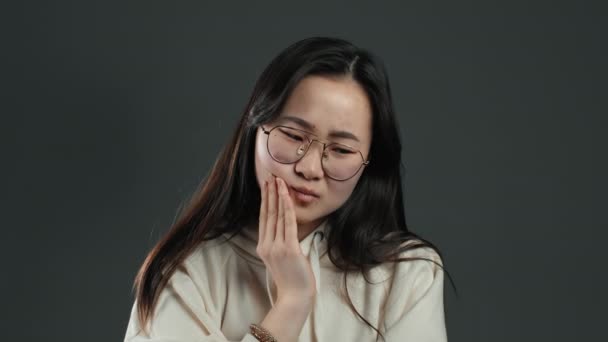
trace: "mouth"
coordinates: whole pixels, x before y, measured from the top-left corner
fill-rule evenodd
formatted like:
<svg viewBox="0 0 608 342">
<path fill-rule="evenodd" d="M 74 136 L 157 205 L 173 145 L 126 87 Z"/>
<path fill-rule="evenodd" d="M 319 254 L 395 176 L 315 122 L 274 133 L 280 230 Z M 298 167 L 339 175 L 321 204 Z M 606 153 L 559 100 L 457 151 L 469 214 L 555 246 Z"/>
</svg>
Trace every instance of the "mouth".
<svg viewBox="0 0 608 342">
<path fill-rule="evenodd" d="M 320 197 L 319 193 L 309 188 L 305 187 L 296 187 L 289 184 L 286 181 L 285 183 L 287 186 L 290 197 L 298 204 L 308 204 L 313 202 L 319 199 Z"/>
<path fill-rule="evenodd" d="M 305 194 L 316 198 L 320 197 L 318 193 L 311 189 L 302 187 L 298 187 L 290 186 L 291 189 L 299 193 Z"/>
<path fill-rule="evenodd" d="M 302 204 L 308 204 L 313 202 L 317 200 L 320 196 L 312 190 L 304 188 L 298 187 L 288 186 L 288 188 L 290 195 L 297 203 Z"/>
</svg>

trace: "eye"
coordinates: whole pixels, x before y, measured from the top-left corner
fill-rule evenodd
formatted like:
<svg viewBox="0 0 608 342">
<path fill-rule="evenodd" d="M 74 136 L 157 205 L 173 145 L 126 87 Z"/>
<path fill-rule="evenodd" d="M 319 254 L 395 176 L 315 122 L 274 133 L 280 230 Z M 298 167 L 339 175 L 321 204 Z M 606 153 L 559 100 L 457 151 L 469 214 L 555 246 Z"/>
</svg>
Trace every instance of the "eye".
<svg viewBox="0 0 608 342">
<path fill-rule="evenodd" d="M 354 151 L 338 147 L 336 147 L 332 149 L 332 151 L 341 154 L 350 154 L 354 153 Z"/>
<path fill-rule="evenodd" d="M 284 134 L 288 135 L 291 138 L 295 140 L 301 141 L 302 139 L 298 136 L 287 133 Z"/>
<path fill-rule="evenodd" d="M 283 133 L 283 134 L 291 139 L 298 141 L 302 141 L 303 140 L 301 136 L 297 135 L 290 131 L 282 129 L 280 129 L 281 133 Z"/>
</svg>

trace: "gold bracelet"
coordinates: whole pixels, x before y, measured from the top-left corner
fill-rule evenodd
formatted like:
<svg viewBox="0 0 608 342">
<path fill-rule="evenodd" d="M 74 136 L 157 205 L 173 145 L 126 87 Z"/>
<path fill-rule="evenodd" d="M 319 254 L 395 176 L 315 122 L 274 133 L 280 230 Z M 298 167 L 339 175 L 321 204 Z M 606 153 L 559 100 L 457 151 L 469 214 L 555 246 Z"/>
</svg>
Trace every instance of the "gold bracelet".
<svg viewBox="0 0 608 342">
<path fill-rule="evenodd" d="M 275 338 L 271 335 L 269 331 L 260 326 L 256 324 L 252 324 L 251 323 L 250 328 L 252 335 L 262 342 L 277 342 L 276 338 Z"/>
</svg>

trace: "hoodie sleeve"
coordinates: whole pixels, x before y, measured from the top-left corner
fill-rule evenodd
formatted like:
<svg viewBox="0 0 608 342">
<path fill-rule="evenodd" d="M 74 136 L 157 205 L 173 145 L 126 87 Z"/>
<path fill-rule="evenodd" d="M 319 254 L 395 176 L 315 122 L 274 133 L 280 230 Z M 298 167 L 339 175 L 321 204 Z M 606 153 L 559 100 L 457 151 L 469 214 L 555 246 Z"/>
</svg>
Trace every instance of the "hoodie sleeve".
<svg viewBox="0 0 608 342">
<path fill-rule="evenodd" d="M 185 267 L 179 267 L 171 277 L 166 287 L 162 290 L 154 312 L 153 319 L 148 325 L 148 335 L 142 331 L 137 315 L 137 300 L 133 304 L 124 340 L 126 342 L 234 342 L 228 340 L 220 329 L 220 323 L 209 315 L 202 298 L 188 271 L 188 263 L 184 262 Z M 239 341 L 244 342 L 259 342 L 252 334 L 248 333 Z"/>
<path fill-rule="evenodd" d="M 447 336 L 444 313 L 443 294 L 444 275 L 442 268 L 432 262 L 424 260 L 415 260 L 396 263 L 395 272 L 392 285 L 388 296 L 384 321 L 385 335 L 386 341 L 447 342 Z M 429 248 L 423 248 L 418 251 L 426 251 L 431 254 L 417 255 L 433 260 L 443 266 L 443 264 L 435 251 Z"/>
</svg>

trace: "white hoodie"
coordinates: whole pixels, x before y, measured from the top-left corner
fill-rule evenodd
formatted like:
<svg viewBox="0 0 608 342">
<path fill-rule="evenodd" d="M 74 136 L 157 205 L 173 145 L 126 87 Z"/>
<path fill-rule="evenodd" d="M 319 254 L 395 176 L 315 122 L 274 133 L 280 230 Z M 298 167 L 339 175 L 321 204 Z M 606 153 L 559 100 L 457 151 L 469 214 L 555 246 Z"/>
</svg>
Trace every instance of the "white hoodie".
<svg viewBox="0 0 608 342">
<path fill-rule="evenodd" d="M 226 243 L 228 235 L 201 244 L 174 273 L 160 295 L 149 329 L 149 337 L 141 331 L 136 309 L 137 301 L 133 303 L 124 342 L 225 342 L 229 341 L 258 342 L 249 332 L 249 324 L 260 323 L 274 304 L 276 297 L 276 288 L 262 261 L 256 253 L 258 229 L 246 228 Z M 372 269 L 368 277 L 372 284 L 367 283 L 362 274 L 349 274 L 347 279 L 349 295 L 354 305 L 363 317 L 382 332 L 387 341 L 438 342 L 447 341 L 443 301 L 443 270 L 432 262 L 421 260 L 415 260 L 381 265 Z M 328 257 L 326 239 L 329 227 L 326 221 L 300 242 L 301 249 L 310 261 L 316 281 L 317 291 L 314 306 L 303 327 L 298 342 L 380 341 L 379 335 L 353 312 L 344 296 L 344 274 L 332 264 Z M 402 257 L 427 257 L 443 265 L 438 255 L 429 247 L 401 253 Z"/>
</svg>

